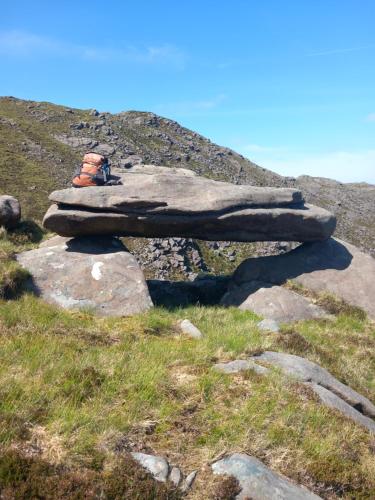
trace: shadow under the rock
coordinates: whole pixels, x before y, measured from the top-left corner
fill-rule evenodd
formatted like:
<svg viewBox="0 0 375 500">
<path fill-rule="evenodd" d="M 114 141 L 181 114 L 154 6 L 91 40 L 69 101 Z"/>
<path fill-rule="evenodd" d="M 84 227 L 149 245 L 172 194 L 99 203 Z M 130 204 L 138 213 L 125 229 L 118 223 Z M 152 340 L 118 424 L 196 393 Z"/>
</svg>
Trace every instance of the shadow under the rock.
<svg viewBox="0 0 375 500">
<path fill-rule="evenodd" d="M 85 254 L 90 254 L 94 255 L 105 254 L 121 252 L 125 251 L 129 251 L 123 243 L 118 238 L 110 236 L 83 236 L 79 237 L 75 237 L 67 241 L 66 244 L 67 248 L 66 249 L 67 252 L 73 252 Z"/>
<path fill-rule="evenodd" d="M 152 300 L 155 306 L 161 306 L 171 310 L 182 307 L 186 307 L 192 305 L 218 305 L 221 299 L 226 292 L 229 284 L 230 277 L 226 276 L 205 276 L 199 277 L 193 281 L 179 281 L 157 280 L 147 280 L 148 289 Z"/>
<path fill-rule="evenodd" d="M 315 271 L 332 270 L 344 270 L 349 267 L 352 261 L 353 257 L 345 245 L 335 239 L 331 238 L 322 242 L 315 242 L 302 244 L 293 250 L 284 254 L 274 256 L 258 257 L 250 258 L 243 261 L 234 273 L 234 282 L 238 285 L 252 281 L 257 281 L 275 284 L 280 284 L 304 274 L 311 273 Z"/>
</svg>

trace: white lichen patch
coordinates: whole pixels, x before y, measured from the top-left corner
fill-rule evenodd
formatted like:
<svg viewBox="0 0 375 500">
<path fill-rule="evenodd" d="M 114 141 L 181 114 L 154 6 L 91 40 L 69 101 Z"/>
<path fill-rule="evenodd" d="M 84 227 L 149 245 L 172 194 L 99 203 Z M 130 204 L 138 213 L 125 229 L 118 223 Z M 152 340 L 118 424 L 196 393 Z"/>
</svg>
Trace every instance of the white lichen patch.
<svg viewBox="0 0 375 500">
<path fill-rule="evenodd" d="M 96 280 L 100 280 L 102 277 L 101 267 L 105 264 L 102 262 L 95 262 L 93 266 L 91 272 L 92 277 Z"/>
</svg>

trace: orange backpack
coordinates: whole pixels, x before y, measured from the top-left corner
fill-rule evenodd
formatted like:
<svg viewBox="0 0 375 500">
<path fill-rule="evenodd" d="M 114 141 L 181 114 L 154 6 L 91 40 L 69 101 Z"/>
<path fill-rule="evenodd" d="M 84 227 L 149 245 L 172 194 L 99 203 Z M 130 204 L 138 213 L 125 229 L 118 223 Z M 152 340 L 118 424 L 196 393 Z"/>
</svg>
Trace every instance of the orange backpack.
<svg viewBox="0 0 375 500">
<path fill-rule="evenodd" d="M 72 183 L 74 187 L 83 187 L 103 185 L 106 179 L 103 170 L 103 166 L 108 163 L 105 157 L 97 153 L 88 152 L 84 155 L 83 162 L 80 167 L 79 171 L 74 176 Z"/>
</svg>

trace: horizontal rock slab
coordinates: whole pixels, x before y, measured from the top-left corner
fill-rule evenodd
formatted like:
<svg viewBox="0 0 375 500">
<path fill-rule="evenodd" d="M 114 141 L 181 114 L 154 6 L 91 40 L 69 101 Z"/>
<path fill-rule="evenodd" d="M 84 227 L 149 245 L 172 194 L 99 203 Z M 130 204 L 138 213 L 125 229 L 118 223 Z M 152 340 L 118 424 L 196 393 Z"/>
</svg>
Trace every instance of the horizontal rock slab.
<svg viewBox="0 0 375 500">
<path fill-rule="evenodd" d="M 335 229 L 335 217 L 325 210 L 308 204 L 304 209 L 280 208 L 269 209 L 263 208 L 243 209 L 222 214 L 206 213 L 184 215 L 178 214 L 160 214 L 154 213 L 139 215 L 135 213 L 119 213 L 88 210 L 73 207 L 52 205 L 45 215 L 43 223 L 46 228 L 63 236 L 96 235 L 110 235 L 144 237 L 181 237 L 215 241 L 219 240 L 243 242 L 262 241 L 313 241 L 327 239 Z M 94 190 L 94 187 L 76 191 Z"/>
<path fill-rule="evenodd" d="M 286 288 L 257 281 L 252 281 L 239 286 L 231 285 L 228 291 L 221 300 L 221 304 L 227 306 L 237 306 L 242 310 L 250 310 L 263 317 L 277 322 L 286 323 L 303 320 L 319 318 L 327 316 L 324 310 L 312 303 L 306 298 Z"/>
<path fill-rule="evenodd" d="M 282 284 L 288 280 L 292 280 L 315 292 L 328 292 L 340 298 L 350 304 L 362 308 L 371 318 L 375 318 L 375 259 L 352 245 L 334 238 L 322 242 L 306 243 L 289 252 L 282 255 L 265 257 L 250 258 L 241 263 L 235 272 L 230 287 L 234 286 L 241 287 L 246 283 L 250 283 L 254 281 L 261 281 L 273 284 Z"/>
<path fill-rule="evenodd" d="M 320 498 L 305 488 L 294 484 L 285 477 L 274 472 L 257 459 L 244 453 L 235 453 L 216 462 L 211 466 L 215 475 L 227 475 L 235 477 L 238 481 L 242 491 L 236 497 L 237 500 L 244 500 L 248 499 L 257 500 L 316 500 Z"/>
<path fill-rule="evenodd" d="M 82 189 L 71 188 L 53 192 L 48 198 L 54 203 L 77 207 L 111 212 L 144 214 L 157 213 L 186 215 L 216 212 L 225 212 L 248 208 L 267 208 L 300 206 L 303 202 L 302 193 L 298 190 L 290 188 L 276 188 L 268 187 L 264 188 L 246 185 L 236 185 L 224 182 L 220 182 L 197 176 L 162 174 L 149 175 L 145 174 L 124 174 L 121 178 L 124 185 L 98 187 Z"/>
<path fill-rule="evenodd" d="M 78 238 L 68 239 L 57 236 L 46 242 L 39 249 L 23 252 L 17 256 L 18 262 L 30 272 L 32 279 L 29 283 L 29 288 L 48 302 L 69 309 L 89 309 L 100 315 L 109 316 L 126 316 L 142 312 L 153 306 L 143 274 L 134 256 L 130 254 L 118 239 L 106 237 Z"/>
</svg>

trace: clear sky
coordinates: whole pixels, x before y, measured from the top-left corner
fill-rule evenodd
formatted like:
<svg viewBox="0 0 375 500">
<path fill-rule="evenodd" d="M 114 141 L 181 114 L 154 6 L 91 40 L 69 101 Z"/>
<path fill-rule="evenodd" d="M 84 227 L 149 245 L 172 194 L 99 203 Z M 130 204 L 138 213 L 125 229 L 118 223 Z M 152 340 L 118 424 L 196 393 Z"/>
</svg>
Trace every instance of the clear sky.
<svg viewBox="0 0 375 500">
<path fill-rule="evenodd" d="M 265 167 L 286 175 L 310 174 L 334 178 L 343 181 L 365 181 L 375 183 L 375 0 L 211 0 L 142 0 L 40 1 L 0 0 L 0 95 L 12 95 L 20 98 L 49 101 L 74 107 L 116 112 L 130 109 L 151 111 L 173 119 L 224 146 L 229 146 Z"/>
</svg>

